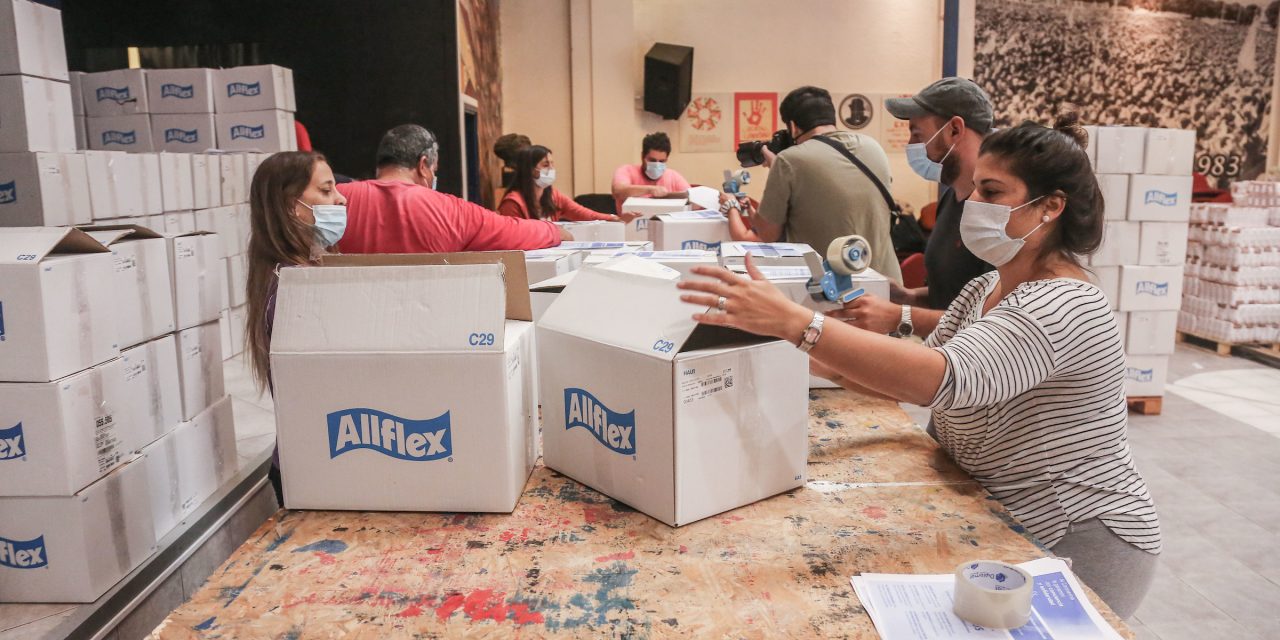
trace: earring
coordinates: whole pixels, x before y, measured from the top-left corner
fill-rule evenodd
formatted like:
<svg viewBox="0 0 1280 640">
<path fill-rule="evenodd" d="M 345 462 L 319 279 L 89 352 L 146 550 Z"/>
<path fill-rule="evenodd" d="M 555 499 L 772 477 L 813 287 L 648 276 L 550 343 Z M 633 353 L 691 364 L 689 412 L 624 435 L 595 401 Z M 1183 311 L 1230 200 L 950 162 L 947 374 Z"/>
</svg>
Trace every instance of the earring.
<svg viewBox="0 0 1280 640">
<path fill-rule="evenodd" d="M 1050 219 L 1050 218 L 1047 214 L 1042 217 L 1042 222 L 1046 222 L 1047 223 Z"/>
</svg>

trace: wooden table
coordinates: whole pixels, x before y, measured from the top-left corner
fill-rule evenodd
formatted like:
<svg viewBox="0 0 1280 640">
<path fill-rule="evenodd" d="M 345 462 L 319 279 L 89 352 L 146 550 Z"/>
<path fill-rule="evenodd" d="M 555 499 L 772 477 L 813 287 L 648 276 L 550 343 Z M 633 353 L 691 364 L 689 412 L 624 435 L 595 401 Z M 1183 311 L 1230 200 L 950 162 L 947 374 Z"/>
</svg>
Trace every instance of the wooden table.
<svg viewBox="0 0 1280 640">
<path fill-rule="evenodd" d="M 508 515 L 281 511 L 258 530 L 191 598 L 154 631 L 152 638 L 619 637 L 876 638 L 876 632 L 848 581 L 862 571 L 948 573 L 961 561 L 978 558 L 1020 562 L 1047 555 L 992 497 L 947 458 L 935 442 L 912 424 L 897 405 L 842 391 L 813 392 L 809 486 L 675 530 L 539 465 L 514 513 Z M 1131 634 L 1095 596 L 1093 602 L 1126 638 Z"/>
</svg>

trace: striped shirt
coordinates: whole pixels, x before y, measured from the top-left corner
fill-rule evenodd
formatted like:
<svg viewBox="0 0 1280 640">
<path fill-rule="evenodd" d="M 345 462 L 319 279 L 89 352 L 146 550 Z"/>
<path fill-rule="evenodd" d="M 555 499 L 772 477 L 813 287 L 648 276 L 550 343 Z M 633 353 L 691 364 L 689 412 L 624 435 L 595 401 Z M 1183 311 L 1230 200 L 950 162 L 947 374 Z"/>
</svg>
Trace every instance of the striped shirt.
<svg viewBox="0 0 1280 640">
<path fill-rule="evenodd" d="M 1123 540 L 1153 554 L 1161 550 L 1161 533 L 1153 502 L 1133 460 L 1127 440 L 1127 409 L 1124 390 L 1125 357 L 1117 326 L 1105 294 L 1089 283 L 1064 277 L 1021 284 L 984 316 L 983 303 L 998 288 L 999 272 L 993 271 L 968 282 L 925 343 L 945 356 L 944 380 L 930 406 L 938 440 L 956 462 L 1006 506 L 1028 530 L 1050 549 L 1065 536 L 1069 524 L 1097 517 Z"/>
</svg>

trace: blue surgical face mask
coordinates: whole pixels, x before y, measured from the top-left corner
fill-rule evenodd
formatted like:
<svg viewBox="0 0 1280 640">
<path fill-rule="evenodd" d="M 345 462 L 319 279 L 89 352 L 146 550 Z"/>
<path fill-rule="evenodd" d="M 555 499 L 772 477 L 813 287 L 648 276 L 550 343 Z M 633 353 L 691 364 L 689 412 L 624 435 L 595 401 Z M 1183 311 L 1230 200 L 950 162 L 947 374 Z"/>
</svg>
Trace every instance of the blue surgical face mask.
<svg viewBox="0 0 1280 640">
<path fill-rule="evenodd" d="M 433 190 L 438 190 L 438 175 L 433 174 L 433 178 L 431 188 Z"/>
<path fill-rule="evenodd" d="M 906 148 L 907 159 L 910 167 L 915 173 L 926 180 L 934 182 L 940 181 L 943 168 L 943 163 L 954 149 L 954 143 L 940 161 L 935 162 L 928 158 L 927 147 L 944 129 L 939 129 L 927 142 L 908 144 Z"/>
<path fill-rule="evenodd" d="M 664 174 L 666 166 L 665 162 L 645 162 L 645 173 L 648 178 L 652 180 L 658 180 Z"/>
<path fill-rule="evenodd" d="M 309 205 L 298 200 L 298 202 L 312 211 L 315 221 L 313 229 L 317 239 L 323 247 L 334 247 L 343 236 L 347 225 L 347 209 L 345 205 Z"/>
</svg>

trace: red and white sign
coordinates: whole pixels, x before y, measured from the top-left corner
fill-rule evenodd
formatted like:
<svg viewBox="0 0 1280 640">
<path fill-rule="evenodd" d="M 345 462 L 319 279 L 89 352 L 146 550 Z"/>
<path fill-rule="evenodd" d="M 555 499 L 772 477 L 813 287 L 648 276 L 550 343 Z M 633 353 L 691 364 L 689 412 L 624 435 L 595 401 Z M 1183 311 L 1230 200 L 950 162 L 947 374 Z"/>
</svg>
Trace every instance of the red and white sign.
<svg viewBox="0 0 1280 640">
<path fill-rule="evenodd" d="M 779 127 L 777 110 L 778 98 L 776 93 L 754 92 L 756 93 L 734 93 L 734 150 L 743 142 L 754 140 L 768 140 Z"/>
<path fill-rule="evenodd" d="M 733 150 L 728 132 L 730 123 L 728 111 L 732 100 L 732 94 L 695 94 L 680 119 L 681 145 L 681 152 L 725 152 Z"/>
</svg>

